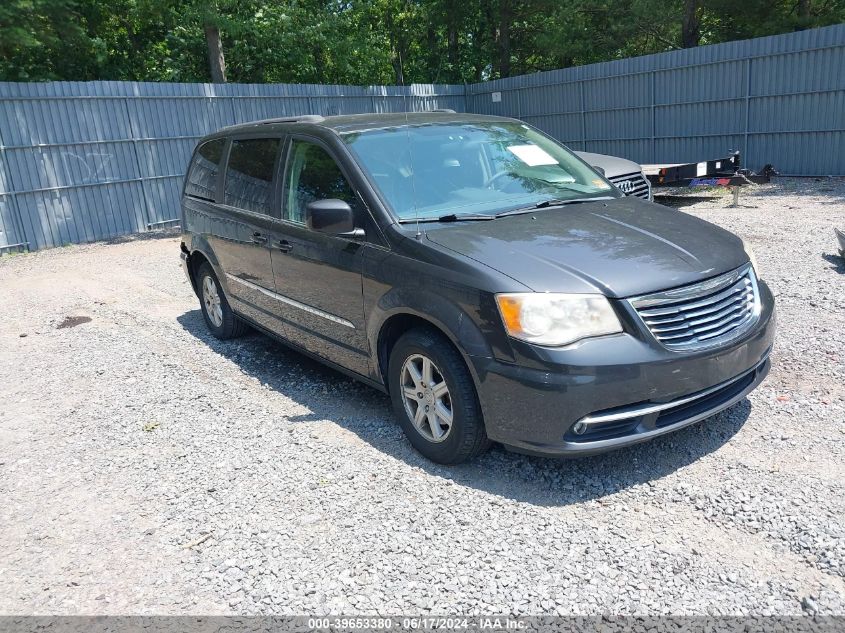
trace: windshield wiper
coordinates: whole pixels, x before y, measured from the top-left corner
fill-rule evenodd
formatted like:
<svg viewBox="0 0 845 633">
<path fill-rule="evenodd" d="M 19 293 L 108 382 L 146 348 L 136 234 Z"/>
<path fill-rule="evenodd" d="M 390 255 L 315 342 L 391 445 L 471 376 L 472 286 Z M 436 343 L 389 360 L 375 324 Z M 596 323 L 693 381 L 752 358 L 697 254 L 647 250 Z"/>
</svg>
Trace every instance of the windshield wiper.
<svg viewBox="0 0 845 633">
<path fill-rule="evenodd" d="M 496 217 L 492 215 L 476 214 L 457 214 L 451 213 L 439 217 L 437 221 L 444 222 L 467 221 L 475 221 L 492 220 Z"/>
<path fill-rule="evenodd" d="M 463 221 L 486 221 L 495 219 L 497 216 L 493 215 L 473 214 L 458 214 L 452 213 L 437 217 L 405 218 L 399 220 L 399 223 L 404 224 L 409 224 L 419 222 L 441 222 L 445 223 Z"/>
<path fill-rule="evenodd" d="M 439 222 L 444 223 L 466 221 L 487 221 L 514 215 L 526 214 L 541 209 L 563 206 L 572 204 L 614 199 L 610 195 L 592 198 L 562 199 L 553 199 L 543 200 L 529 206 L 517 208 L 491 215 L 481 214 L 458 214 L 452 213 L 437 217 L 403 218 L 399 220 L 399 224 L 410 224 L 418 222 Z"/>
<path fill-rule="evenodd" d="M 543 200 L 533 205 L 518 208 L 496 214 L 493 218 L 498 218 L 516 215 L 527 214 L 537 210 L 568 205 L 573 204 L 590 202 L 613 199 L 611 196 L 603 196 L 594 198 L 556 199 Z"/>
</svg>

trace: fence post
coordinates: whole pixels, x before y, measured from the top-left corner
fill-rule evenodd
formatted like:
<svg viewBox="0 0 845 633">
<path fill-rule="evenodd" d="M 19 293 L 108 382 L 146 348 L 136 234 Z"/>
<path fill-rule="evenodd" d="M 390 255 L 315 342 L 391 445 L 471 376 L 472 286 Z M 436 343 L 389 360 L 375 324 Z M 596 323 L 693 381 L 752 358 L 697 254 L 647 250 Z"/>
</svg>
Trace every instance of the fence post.
<svg viewBox="0 0 845 633">
<path fill-rule="evenodd" d="M 127 118 L 137 173 L 140 181 L 145 213 L 144 214 L 145 222 L 138 230 L 143 231 L 156 220 L 153 216 L 153 212 L 150 206 L 149 199 L 147 195 L 147 178 L 142 175 L 142 167 L 137 145 L 138 139 L 138 135 L 134 126 L 129 105 L 129 97 L 124 97 L 123 102 Z"/>
<path fill-rule="evenodd" d="M 657 70 L 653 70 L 650 74 L 651 104 L 651 153 L 650 162 L 655 163 L 661 162 L 656 157 L 656 78 L 655 80 Z"/>
<path fill-rule="evenodd" d="M 749 57 L 746 61 L 746 77 L 745 106 L 744 137 L 744 142 L 742 156 L 743 166 L 749 165 L 748 148 L 749 129 L 750 119 L 750 108 L 751 86 L 751 71 L 752 59 Z"/>
<path fill-rule="evenodd" d="M 0 191 L 0 196 L 6 195 L 10 202 L 12 213 L 12 220 L 14 224 L 15 238 L 19 242 L 15 243 L 0 244 L 0 255 L 6 246 L 14 246 L 25 245 L 28 251 L 30 249 L 30 244 L 17 200 L 17 196 L 11 178 L 11 171 L 8 166 L 6 158 L 6 147 L 1 134 L 0 136 L 0 163 L 3 168 L 5 187 L 9 191 Z"/>
<path fill-rule="evenodd" d="M 582 151 L 587 151 L 586 117 L 584 86 L 584 80 L 578 81 L 580 96 L 581 131 L 582 133 Z"/>
<path fill-rule="evenodd" d="M 239 123 L 237 116 L 237 109 L 235 105 L 236 101 L 234 96 L 229 97 L 230 107 L 232 119 L 232 126 Z M 219 98 L 216 94 L 213 98 Z"/>
<path fill-rule="evenodd" d="M 6 192 L 0 192 L 0 197 L 5 196 L 8 198 L 12 214 L 13 228 L 15 232 L 15 237 L 18 241 L 14 243 L 0 244 L 0 255 L 7 247 L 12 247 L 25 246 L 28 251 L 35 250 L 31 248 L 31 244 L 27 235 L 26 227 L 23 221 L 15 190 Z M 5 149 L 0 139 L 0 161 L 3 165 L 5 176 L 5 181 L 9 189 L 13 188 L 11 181 L 11 175 L 6 165 Z"/>
</svg>

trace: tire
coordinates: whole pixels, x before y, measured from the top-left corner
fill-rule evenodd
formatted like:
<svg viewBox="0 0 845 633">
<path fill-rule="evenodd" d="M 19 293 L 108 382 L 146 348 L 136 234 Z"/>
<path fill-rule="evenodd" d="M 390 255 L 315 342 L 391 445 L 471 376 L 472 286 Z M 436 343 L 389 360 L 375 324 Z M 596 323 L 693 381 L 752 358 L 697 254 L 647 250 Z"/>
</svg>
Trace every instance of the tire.
<svg viewBox="0 0 845 633">
<path fill-rule="evenodd" d="M 469 371 L 459 353 L 444 336 L 432 329 L 416 328 L 403 334 L 391 350 L 388 368 L 388 386 L 394 410 L 402 428 L 414 448 L 430 460 L 445 465 L 457 464 L 474 458 L 489 448 L 490 442 L 487 437 L 477 394 Z M 425 389 L 425 359 L 430 362 L 428 389 Z M 446 425 L 447 413 L 451 413 L 451 422 Z M 444 394 L 442 384 L 447 387 Z"/>
<path fill-rule="evenodd" d="M 232 310 L 216 275 L 208 262 L 204 262 L 199 267 L 197 273 L 197 286 L 202 311 L 205 322 L 212 335 L 221 340 L 226 340 L 242 336 L 248 329 L 248 325 L 236 316 Z M 216 292 L 216 299 L 210 294 Z"/>
</svg>

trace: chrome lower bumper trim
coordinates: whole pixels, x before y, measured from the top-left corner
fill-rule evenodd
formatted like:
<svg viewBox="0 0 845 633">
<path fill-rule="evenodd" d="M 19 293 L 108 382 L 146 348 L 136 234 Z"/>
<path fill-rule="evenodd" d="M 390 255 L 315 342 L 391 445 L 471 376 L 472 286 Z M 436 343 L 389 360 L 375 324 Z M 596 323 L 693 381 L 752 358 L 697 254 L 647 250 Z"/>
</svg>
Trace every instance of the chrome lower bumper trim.
<svg viewBox="0 0 845 633">
<path fill-rule="evenodd" d="M 577 441 L 566 441 L 556 450 L 558 454 L 571 456 L 578 455 L 589 455 L 644 442 L 656 437 L 676 431 L 708 418 L 734 405 L 760 384 L 769 371 L 770 361 L 768 356 L 752 369 L 735 379 L 722 384 L 722 388 L 728 387 L 738 380 L 742 380 L 753 374 L 753 379 L 739 391 L 726 400 L 720 402 L 714 406 L 667 425 L 656 428 L 642 429 L 614 438 Z M 676 401 L 668 405 L 679 406 Z M 553 451 L 544 451 L 548 453 Z"/>
<path fill-rule="evenodd" d="M 632 406 L 620 411 L 610 411 L 606 413 L 595 413 L 582 418 L 572 426 L 582 424 L 586 430 L 591 426 L 622 420 L 628 420 L 659 412 L 677 408 L 706 397 L 713 393 L 726 389 L 732 385 L 748 377 L 749 374 L 754 373 L 769 360 L 768 356 L 751 368 L 736 377 L 709 388 L 669 402 L 662 402 L 658 404 L 652 404 L 646 403 Z"/>
<path fill-rule="evenodd" d="M 624 410 L 593 414 L 585 417 L 578 421 L 574 426 L 582 425 L 586 429 L 594 425 L 627 419 L 632 419 L 678 407 L 702 399 L 715 392 L 725 389 L 747 377 L 767 361 L 767 357 L 749 370 L 736 377 L 712 387 L 665 403 L 653 404 L 646 403 L 625 408 Z"/>
</svg>

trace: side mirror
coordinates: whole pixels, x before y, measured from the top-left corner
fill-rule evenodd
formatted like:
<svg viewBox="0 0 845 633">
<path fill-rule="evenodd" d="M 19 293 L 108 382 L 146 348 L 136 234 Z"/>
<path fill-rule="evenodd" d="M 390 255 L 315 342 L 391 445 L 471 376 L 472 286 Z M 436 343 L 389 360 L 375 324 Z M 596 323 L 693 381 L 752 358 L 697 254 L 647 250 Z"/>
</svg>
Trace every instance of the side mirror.
<svg viewBox="0 0 845 633">
<path fill-rule="evenodd" d="M 593 169 L 603 176 L 607 176 L 604 168 L 600 166 L 594 165 L 592 165 Z"/>
<path fill-rule="evenodd" d="M 349 204 L 342 200 L 336 199 L 324 199 L 311 202 L 306 205 L 306 223 L 309 228 L 315 231 L 335 235 L 354 232 L 354 225 L 353 212 Z"/>
</svg>

